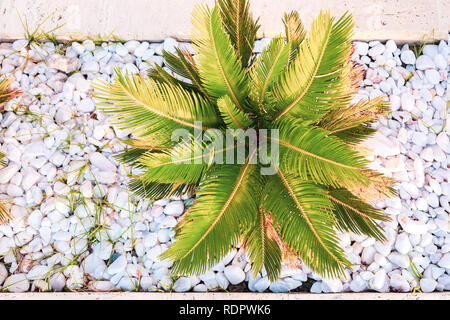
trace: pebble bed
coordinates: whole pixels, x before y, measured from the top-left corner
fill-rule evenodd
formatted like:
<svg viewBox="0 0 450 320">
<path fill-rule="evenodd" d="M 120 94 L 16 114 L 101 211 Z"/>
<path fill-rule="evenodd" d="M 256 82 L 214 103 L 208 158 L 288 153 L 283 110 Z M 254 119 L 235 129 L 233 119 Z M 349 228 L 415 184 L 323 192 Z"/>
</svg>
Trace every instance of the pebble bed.
<svg viewBox="0 0 450 320">
<path fill-rule="evenodd" d="M 170 272 L 171 263 L 157 259 L 173 240 L 173 228 L 182 214 L 193 202 L 187 197 L 164 199 L 153 202 L 139 198 L 127 191 L 126 182 L 132 170 L 118 163 L 112 156 L 125 147 L 120 141 L 130 133 L 111 127 L 106 116 L 96 110 L 91 84 L 97 77 L 110 81 L 116 66 L 127 72 L 146 72 L 153 62 L 163 65 L 162 49 L 172 52 L 176 46 L 192 50 L 191 44 L 168 39 L 161 43 L 153 43 L 133 41 L 95 45 L 93 41 L 75 42 L 66 47 L 49 43 L 39 45 L 22 40 L 0 44 L 1 75 L 14 75 L 14 86 L 24 90 L 23 96 L 10 102 L 0 116 L 0 135 L 1 151 L 7 154 L 8 166 L 0 170 L 0 199 L 12 199 L 14 219 L 10 224 L 0 226 L 0 283 L 2 290 L 11 292 L 87 290 L 100 291 L 191 291 L 232 290 L 237 284 L 241 290 L 283 292 L 302 290 L 313 292 L 409 292 L 417 289 L 426 292 L 450 290 L 449 177 L 449 127 L 446 123 L 450 65 L 450 47 L 445 40 L 433 45 L 426 45 L 418 59 L 408 45 L 399 45 L 392 41 L 355 42 L 356 49 L 353 58 L 366 69 L 365 80 L 356 98 L 372 98 L 386 94 L 392 105 L 391 115 L 375 124 L 379 131 L 366 145 L 375 151 L 371 159 L 373 168 L 398 180 L 399 197 L 376 204 L 392 217 L 392 222 L 382 224 L 389 242 L 382 243 L 371 238 L 346 233 L 339 236 L 353 266 L 342 280 L 323 279 L 304 266 L 295 269 L 284 267 L 279 281 L 271 285 L 264 271 L 253 280 L 246 255 L 240 250 L 234 250 L 211 270 L 199 277 L 173 277 Z M 255 52 L 260 52 L 270 39 L 256 41 Z"/>
</svg>

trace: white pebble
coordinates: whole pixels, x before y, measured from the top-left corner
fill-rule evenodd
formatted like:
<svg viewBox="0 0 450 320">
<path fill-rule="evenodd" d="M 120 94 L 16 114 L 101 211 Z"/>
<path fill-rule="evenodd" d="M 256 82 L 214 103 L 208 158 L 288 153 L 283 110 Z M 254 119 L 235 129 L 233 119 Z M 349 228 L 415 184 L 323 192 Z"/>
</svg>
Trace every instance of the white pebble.
<svg viewBox="0 0 450 320">
<path fill-rule="evenodd" d="M 9 277 L 5 280 L 4 286 L 9 292 L 18 293 L 27 291 L 29 287 L 29 282 L 27 279 L 25 274 L 19 273 L 21 274 L 14 274 Z"/>
<path fill-rule="evenodd" d="M 231 265 L 226 267 L 225 266 L 224 273 L 226 277 L 230 282 L 231 284 L 235 285 L 241 283 L 245 278 L 245 274 L 241 268 L 235 265 Z"/>
<path fill-rule="evenodd" d="M 413 65 L 416 63 L 416 58 L 413 51 L 409 50 L 405 50 L 407 51 L 402 51 L 400 57 L 401 61 L 406 64 Z"/>
</svg>

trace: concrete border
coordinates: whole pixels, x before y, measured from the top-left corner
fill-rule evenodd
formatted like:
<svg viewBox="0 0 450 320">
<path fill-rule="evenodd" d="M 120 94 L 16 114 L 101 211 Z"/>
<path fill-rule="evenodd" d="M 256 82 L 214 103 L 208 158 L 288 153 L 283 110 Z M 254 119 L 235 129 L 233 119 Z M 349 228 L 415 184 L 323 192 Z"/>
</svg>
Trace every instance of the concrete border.
<svg viewBox="0 0 450 320">
<path fill-rule="evenodd" d="M 135 0 L 129 1 L 113 0 L 0 0 L 0 40 L 11 40 L 23 38 L 23 29 L 19 17 L 26 18 L 31 31 L 45 18 L 49 17 L 43 27 L 48 31 L 61 24 L 66 24 L 56 32 L 60 40 L 65 40 L 100 35 L 107 38 L 113 34 L 124 40 L 135 39 L 139 40 L 160 41 L 169 36 L 182 40 L 190 39 L 191 19 L 191 11 L 196 3 L 214 4 L 214 0 Z M 283 31 L 281 20 L 284 12 L 295 9 L 299 11 L 307 27 L 321 9 L 330 9 L 333 15 L 340 15 L 348 10 L 353 13 L 355 20 L 355 40 L 384 40 L 391 39 L 403 42 L 422 41 L 425 35 L 430 35 L 434 28 L 434 38 L 447 40 L 450 27 L 450 1 L 446 0 L 323 0 L 250 0 L 253 14 L 259 17 L 262 27 L 258 37 L 273 37 Z"/>
<path fill-rule="evenodd" d="M 32 293 L 0 293 L 0 300 L 253 300 L 257 301 L 270 300 L 450 300 L 450 292 L 420 293 L 339 293 L 320 294 L 300 293 L 255 293 L 251 292 L 241 293 L 219 293 L 215 292 L 201 293 L 169 293 L 147 292 L 75 292 L 71 293 L 51 292 L 40 293 L 36 292 Z"/>
</svg>

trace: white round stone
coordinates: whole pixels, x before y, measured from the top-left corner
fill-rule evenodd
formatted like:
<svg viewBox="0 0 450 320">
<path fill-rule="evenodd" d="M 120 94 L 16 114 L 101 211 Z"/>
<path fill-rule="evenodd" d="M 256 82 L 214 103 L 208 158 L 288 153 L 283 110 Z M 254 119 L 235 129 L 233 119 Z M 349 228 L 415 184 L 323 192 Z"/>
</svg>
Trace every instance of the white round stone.
<svg viewBox="0 0 450 320">
<path fill-rule="evenodd" d="M 124 47 L 129 51 L 127 52 L 131 52 L 135 51 L 136 48 L 140 45 L 139 41 L 134 40 L 130 40 L 126 42 L 125 41 Z"/>
<path fill-rule="evenodd" d="M 372 56 L 370 57 L 375 57 L 382 54 L 385 50 L 385 46 L 383 44 L 379 44 L 373 47 L 368 50 L 368 55 Z"/>
<path fill-rule="evenodd" d="M 443 268 L 450 269 L 450 253 L 445 253 L 447 254 L 444 254 L 440 260 L 439 259 L 438 265 Z"/>
<path fill-rule="evenodd" d="M 231 284 L 236 285 L 240 283 L 245 280 L 245 274 L 243 270 L 239 267 L 235 265 L 231 265 L 226 267 L 225 266 L 224 273 L 225 276 Z"/>
<path fill-rule="evenodd" d="M 128 276 L 123 276 L 125 277 L 122 277 L 117 286 L 121 289 L 125 291 L 136 291 L 137 285 L 137 280 Z"/>
<path fill-rule="evenodd" d="M 422 291 L 422 292 L 426 293 L 433 292 L 435 289 L 437 285 L 437 281 L 436 281 L 433 279 L 426 278 L 422 278 L 420 281 L 420 287 Z"/>
<path fill-rule="evenodd" d="M 49 280 L 49 284 L 51 289 L 57 291 L 62 291 L 65 286 L 66 282 L 66 280 L 64 276 L 61 272 L 59 272 L 52 275 Z"/>
<path fill-rule="evenodd" d="M 0 169 L 0 182 L 1 184 L 5 184 L 9 182 L 12 177 L 18 172 L 19 168 L 17 165 L 13 164 Z"/>
<path fill-rule="evenodd" d="M 377 290 L 381 290 L 385 285 L 387 277 L 386 276 L 386 272 L 384 269 L 380 269 L 375 273 L 374 277 L 371 282 L 373 288 Z"/>
<path fill-rule="evenodd" d="M 147 42 L 142 42 L 142 43 L 138 45 L 134 51 L 134 55 L 137 57 L 142 57 L 147 49 L 148 49 L 149 45 L 149 43 Z"/>
<path fill-rule="evenodd" d="M 368 43 L 364 42 L 355 42 L 356 51 L 360 56 L 364 56 L 367 55 L 369 46 Z"/>
<path fill-rule="evenodd" d="M 191 288 L 191 281 L 189 278 L 185 277 L 178 278 L 174 285 L 174 291 L 177 292 L 185 292 L 190 290 Z"/>
<path fill-rule="evenodd" d="M 122 44 L 121 43 L 117 43 L 116 46 L 116 54 L 122 57 L 127 56 L 129 52 L 127 48 Z"/>
<path fill-rule="evenodd" d="M 96 152 L 91 152 L 93 153 L 89 153 L 88 157 L 90 161 L 93 165 L 101 170 L 115 172 L 117 169 L 115 165 L 104 155 L 102 153 Z"/>
<path fill-rule="evenodd" d="M 100 68 L 100 67 L 97 61 L 93 60 L 89 60 L 89 61 L 84 62 L 81 67 L 82 74 L 83 73 L 94 73 L 99 72 Z"/>
<path fill-rule="evenodd" d="M 174 53 L 177 51 L 174 49 L 178 47 L 178 44 L 176 40 L 172 38 L 166 38 L 164 41 L 163 46 L 165 51 L 172 53 Z"/>
<path fill-rule="evenodd" d="M 411 245 L 408 237 L 406 233 L 401 233 L 400 236 L 399 234 L 395 243 L 395 248 L 399 253 L 403 254 L 407 254 L 411 249 Z"/>
<path fill-rule="evenodd" d="M 164 211 L 165 214 L 167 215 L 176 216 L 180 216 L 184 211 L 184 205 L 183 201 L 173 201 L 171 202 L 165 206 Z"/>
<path fill-rule="evenodd" d="M 112 263 L 108 266 L 107 271 L 109 274 L 113 275 L 121 272 L 124 271 L 127 265 L 127 261 L 125 257 L 126 256 L 121 255 Z"/>
<path fill-rule="evenodd" d="M 91 112 L 95 111 L 96 108 L 94 102 L 90 99 L 82 99 L 77 105 L 77 109 L 82 112 Z"/>
<path fill-rule="evenodd" d="M 91 39 L 87 39 L 85 40 L 84 40 L 82 44 L 85 49 L 89 51 L 94 51 L 95 49 L 95 44 Z"/>
<path fill-rule="evenodd" d="M 25 274 L 19 273 L 21 274 L 14 274 L 7 278 L 5 282 L 3 287 L 6 288 L 9 292 L 18 293 L 27 291 L 29 288 L 29 282 Z"/>
<path fill-rule="evenodd" d="M 360 277 L 362 276 L 356 275 L 350 283 L 350 289 L 354 292 L 360 292 L 366 289 L 367 287 L 367 282 Z"/>
<path fill-rule="evenodd" d="M 420 70 L 424 70 L 436 68 L 435 67 L 433 60 L 430 57 L 425 55 L 421 55 L 421 56 L 417 58 L 416 63 L 416 68 Z"/>
<path fill-rule="evenodd" d="M 410 65 L 414 65 L 416 61 L 416 58 L 413 51 L 409 50 L 406 50 L 401 52 L 400 58 L 403 63 Z"/>
<path fill-rule="evenodd" d="M 63 123 L 71 119 L 72 117 L 72 113 L 71 109 L 67 106 L 64 105 L 64 106 L 59 107 L 56 113 L 55 118 L 56 122 L 61 123 Z"/>
<path fill-rule="evenodd" d="M 432 70 L 425 70 L 425 75 L 427 79 L 430 83 L 434 85 L 438 84 L 441 80 L 441 77 L 438 71 L 434 69 L 430 69 Z"/>
</svg>

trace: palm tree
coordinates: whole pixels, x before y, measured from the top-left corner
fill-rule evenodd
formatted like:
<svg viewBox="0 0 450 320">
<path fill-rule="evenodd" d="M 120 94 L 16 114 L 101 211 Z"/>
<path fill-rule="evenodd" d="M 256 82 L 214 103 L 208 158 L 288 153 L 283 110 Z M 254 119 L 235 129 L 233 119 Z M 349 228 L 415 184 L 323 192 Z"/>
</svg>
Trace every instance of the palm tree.
<svg viewBox="0 0 450 320">
<path fill-rule="evenodd" d="M 250 15 L 248 0 L 218 0 L 213 8 L 201 5 L 194 10 L 192 39 L 196 55 L 177 49 L 175 53 L 164 52 L 166 69 L 155 65 L 148 76 L 123 74 L 118 69 L 113 83 L 96 84 L 96 97 L 105 113 L 110 114 L 115 125 L 123 129 L 133 129 L 133 138 L 126 141 L 131 147 L 117 155 L 120 160 L 139 169 L 142 174 L 134 176 L 129 184 L 136 193 L 153 199 L 195 191 L 195 202 L 177 224 L 175 241 L 160 257 L 174 261 L 172 272 L 180 274 L 201 274 L 216 264 L 231 250 L 241 244 L 252 263 L 252 272 L 256 276 L 264 267 L 271 282 L 278 279 L 282 262 L 298 257 L 314 271 L 329 277 L 339 277 L 350 264 L 339 244 L 336 231 L 350 231 L 384 240 L 382 230 L 376 220 L 385 221 L 389 219 L 383 212 L 373 207 L 370 200 L 360 196 L 362 187 L 386 197 L 393 194 L 393 181 L 368 168 L 368 162 L 358 150 L 358 144 L 375 132 L 370 125 L 387 112 L 390 107 L 381 98 L 351 103 L 362 79 L 362 69 L 351 62 L 353 21 L 349 13 L 336 20 L 327 12 L 321 12 L 307 34 L 296 11 L 284 16 L 285 36 L 273 38 L 258 56 L 253 56 L 253 47 L 259 25 Z M 199 132 L 205 133 L 212 129 L 224 133 L 230 129 L 240 129 L 244 134 L 255 128 L 257 142 L 263 141 L 262 129 L 267 129 L 267 143 L 247 152 L 242 164 L 224 164 L 214 160 L 231 148 L 208 148 L 205 144 L 192 142 Z M 276 146 L 280 149 L 275 174 L 267 175 L 261 172 L 268 160 L 277 155 Z M 190 136 L 174 141 L 170 137 L 176 129 L 184 129 Z M 201 162 L 194 150 L 203 150 Z M 238 141 L 234 139 L 231 149 L 237 148 Z"/>
</svg>

